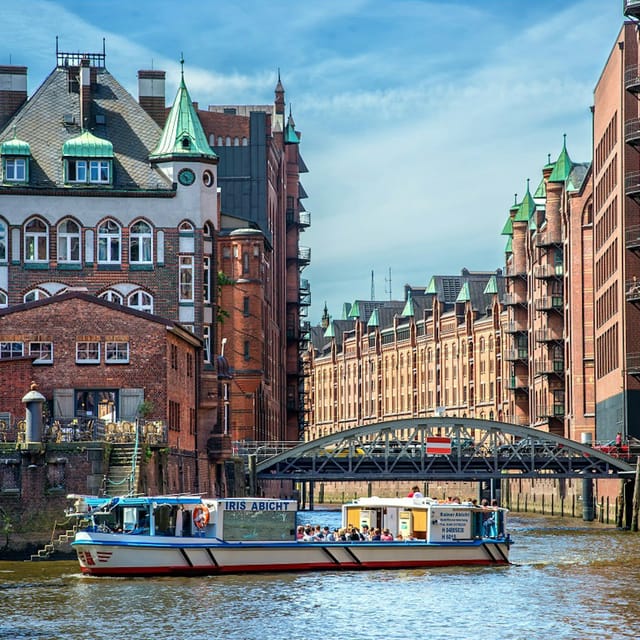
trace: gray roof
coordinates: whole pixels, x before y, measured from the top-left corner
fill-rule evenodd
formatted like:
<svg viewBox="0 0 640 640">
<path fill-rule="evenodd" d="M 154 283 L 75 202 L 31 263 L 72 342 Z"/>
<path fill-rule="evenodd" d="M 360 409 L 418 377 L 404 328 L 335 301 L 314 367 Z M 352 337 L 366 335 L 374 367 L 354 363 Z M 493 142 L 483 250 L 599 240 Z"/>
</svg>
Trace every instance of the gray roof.
<svg viewBox="0 0 640 640">
<path fill-rule="evenodd" d="M 162 173 L 150 166 L 149 155 L 160 139 L 161 129 L 136 101 L 113 77 L 105 68 L 92 68 L 91 73 L 95 80 L 91 86 L 91 115 L 88 126 L 93 135 L 111 141 L 114 148 L 113 185 L 99 189 L 146 190 L 172 191 L 172 184 Z M 67 68 L 57 67 L 0 132 L 0 142 L 13 138 L 14 134 L 29 143 L 32 155 L 29 186 L 38 188 L 64 187 L 63 176 L 62 149 L 64 142 L 81 134 L 80 119 L 80 97 L 77 90 L 70 90 L 69 72 Z M 96 116 L 100 116 L 100 123 L 96 123 Z"/>
</svg>

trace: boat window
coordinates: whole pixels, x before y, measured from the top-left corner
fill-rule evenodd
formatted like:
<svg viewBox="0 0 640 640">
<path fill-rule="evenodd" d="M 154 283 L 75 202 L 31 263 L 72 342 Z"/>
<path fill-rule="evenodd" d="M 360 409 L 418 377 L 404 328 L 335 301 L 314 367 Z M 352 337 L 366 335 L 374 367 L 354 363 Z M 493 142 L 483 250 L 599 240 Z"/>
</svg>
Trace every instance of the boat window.
<svg viewBox="0 0 640 640">
<path fill-rule="evenodd" d="M 241 511 L 224 511 L 224 540 L 229 541 L 262 541 L 295 540 L 295 511 L 282 511 L 278 512 L 264 511 L 259 512 Z"/>
</svg>

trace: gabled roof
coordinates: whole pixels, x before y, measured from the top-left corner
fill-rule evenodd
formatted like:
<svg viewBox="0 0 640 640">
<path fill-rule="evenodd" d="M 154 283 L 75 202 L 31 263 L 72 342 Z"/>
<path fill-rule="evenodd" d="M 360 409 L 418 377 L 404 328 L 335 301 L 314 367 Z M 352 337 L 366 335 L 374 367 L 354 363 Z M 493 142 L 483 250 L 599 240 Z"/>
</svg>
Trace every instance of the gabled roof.
<svg viewBox="0 0 640 640">
<path fill-rule="evenodd" d="M 456 299 L 457 303 L 470 301 L 470 295 L 469 286 L 468 282 L 464 282 Z"/>
<path fill-rule="evenodd" d="M 111 192 L 115 189 L 164 191 L 168 195 L 174 194 L 171 181 L 149 164 L 149 153 L 156 145 L 162 130 L 139 104 L 105 68 L 92 68 L 91 100 L 92 124 L 90 131 L 97 138 L 110 141 L 113 146 L 113 183 L 104 189 Z M 80 135 L 82 131 L 78 124 L 80 111 L 79 94 L 69 90 L 69 68 L 56 67 L 24 105 L 20 108 L 0 133 L 0 139 L 17 138 L 28 143 L 33 161 L 30 167 L 30 182 L 24 187 L 47 188 L 65 188 L 61 157 L 65 142 Z"/>
<path fill-rule="evenodd" d="M 487 283 L 483 293 L 487 295 L 494 295 L 499 293 L 498 288 L 497 279 L 495 275 L 492 275 Z"/>
<path fill-rule="evenodd" d="M 380 322 L 378 312 L 378 308 L 374 309 L 367 323 L 368 328 L 369 327 L 378 327 L 380 326 Z"/>
<path fill-rule="evenodd" d="M 531 195 L 529 185 L 529 179 L 527 179 L 527 188 L 525 196 L 522 201 L 514 218 L 514 222 L 529 222 L 530 219 L 535 211 L 536 207 L 535 201 Z"/>
<path fill-rule="evenodd" d="M 217 156 L 209 145 L 201 123 L 194 107 L 182 75 L 180 84 L 172 107 L 170 111 L 160 139 L 156 147 L 150 155 L 150 159 L 155 160 L 174 158 L 206 158 L 217 160 Z"/>
<path fill-rule="evenodd" d="M 409 290 L 405 305 L 400 315 L 403 317 L 415 317 L 415 312 L 414 305 L 411 293 Z"/>
</svg>

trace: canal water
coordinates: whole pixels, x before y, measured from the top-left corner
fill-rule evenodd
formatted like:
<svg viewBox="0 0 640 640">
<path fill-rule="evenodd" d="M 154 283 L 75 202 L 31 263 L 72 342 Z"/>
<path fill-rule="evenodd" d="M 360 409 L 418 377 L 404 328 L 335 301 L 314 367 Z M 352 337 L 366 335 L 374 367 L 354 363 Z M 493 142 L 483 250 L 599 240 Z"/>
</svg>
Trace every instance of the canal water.
<svg viewBox="0 0 640 640">
<path fill-rule="evenodd" d="M 419 570 L 269 574 L 195 578 L 123 579 L 81 577 L 75 561 L 28 562 L 0 562 L 0 638 L 15 640 L 25 638 L 56 639 L 123 639 L 354 640 L 366 639 L 493 640 L 602 640 L 640 637 L 640 535 L 577 520 L 514 515 L 509 526 L 514 538 L 511 566 L 500 568 L 446 568 Z M 336 515 L 319 512 L 304 515 L 310 523 L 334 524 Z"/>
</svg>

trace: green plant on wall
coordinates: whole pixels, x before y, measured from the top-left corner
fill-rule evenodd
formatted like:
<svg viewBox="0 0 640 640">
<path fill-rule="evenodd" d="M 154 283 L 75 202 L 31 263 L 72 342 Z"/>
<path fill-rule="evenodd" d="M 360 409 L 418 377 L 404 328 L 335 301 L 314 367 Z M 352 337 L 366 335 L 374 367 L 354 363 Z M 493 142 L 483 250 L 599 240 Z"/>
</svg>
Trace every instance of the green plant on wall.
<svg viewBox="0 0 640 640">
<path fill-rule="evenodd" d="M 218 301 L 221 297 L 222 286 L 231 285 L 235 284 L 235 281 L 227 276 L 220 270 L 217 275 Z M 217 322 L 221 324 L 224 323 L 225 319 L 229 318 L 230 316 L 229 312 L 222 308 L 218 303 L 216 314 L 216 318 Z"/>
<path fill-rule="evenodd" d="M 143 400 L 138 407 L 138 413 L 141 417 L 145 418 L 149 418 L 152 414 L 154 410 L 154 404 L 149 400 Z"/>
</svg>

